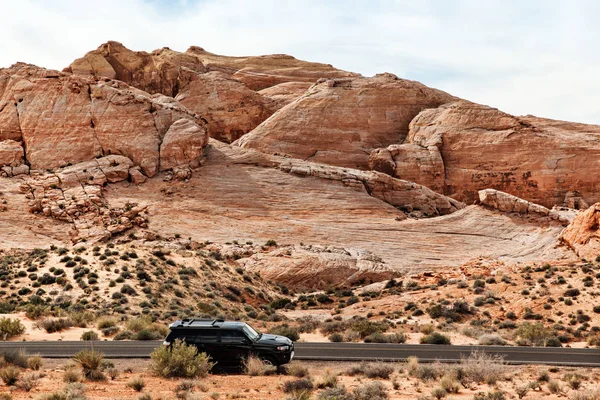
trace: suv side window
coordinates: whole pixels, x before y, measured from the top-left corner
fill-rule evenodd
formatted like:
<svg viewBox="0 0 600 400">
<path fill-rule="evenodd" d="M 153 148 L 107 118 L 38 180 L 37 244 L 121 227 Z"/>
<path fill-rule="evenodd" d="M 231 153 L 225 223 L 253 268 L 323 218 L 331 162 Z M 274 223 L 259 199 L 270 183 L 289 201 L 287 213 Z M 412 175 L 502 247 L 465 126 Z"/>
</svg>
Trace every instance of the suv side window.
<svg viewBox="0 0 600 400">
<path fill-rule="evenodd" d="M 224 343 L 244 343 L 248 340 L 244 333 L 240 331 L 236 330 L 222 330 L 221 333 L 221 342 Z"/>
<path fill-rule="evenodd" d="M 198 333 L 195 340 L 196 343 L 216 343 L 218 339 L 218 331 L 215 329 L 204 329 L 202 330 L 198 330 Z"/>
</svg>

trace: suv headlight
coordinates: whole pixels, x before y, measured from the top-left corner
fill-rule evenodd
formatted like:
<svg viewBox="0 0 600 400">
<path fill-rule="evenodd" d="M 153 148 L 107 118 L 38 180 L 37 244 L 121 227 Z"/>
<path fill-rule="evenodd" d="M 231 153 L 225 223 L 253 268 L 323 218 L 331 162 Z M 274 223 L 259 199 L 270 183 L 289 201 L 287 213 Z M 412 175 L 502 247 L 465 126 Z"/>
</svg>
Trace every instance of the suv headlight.
<svg viewBox="0 0 600 400">
<path fill-rule="evenodd" d="M 289 348 L 289 346 L 278 346 L 277 349 L 279 351 L 287 351 Z"/>
<path fill-rule="evenodd" d="M 166 346 L 170 346 L 171 343 L 167 341 L 163 341 L 163 345 Z"/>
</svg>

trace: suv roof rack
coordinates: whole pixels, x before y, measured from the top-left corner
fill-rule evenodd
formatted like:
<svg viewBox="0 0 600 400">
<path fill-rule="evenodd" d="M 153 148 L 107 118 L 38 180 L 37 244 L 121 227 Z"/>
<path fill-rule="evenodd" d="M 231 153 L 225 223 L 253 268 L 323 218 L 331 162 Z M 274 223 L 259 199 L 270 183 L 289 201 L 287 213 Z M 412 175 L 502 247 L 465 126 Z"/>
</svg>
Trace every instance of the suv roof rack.
<svg viewBox="0 0 600 400">
<path fill-rule="evenodd" d="M 170 328 L 174 328 L 187 327 L 192 326 L 195 322 L 201 323 L 205 326 L 219 327 L 226 322 L 222 319 L 200 318 L 185 318 L 187 319 L 178 320 L 174 322 L 170 325 Z"/>
</svg>

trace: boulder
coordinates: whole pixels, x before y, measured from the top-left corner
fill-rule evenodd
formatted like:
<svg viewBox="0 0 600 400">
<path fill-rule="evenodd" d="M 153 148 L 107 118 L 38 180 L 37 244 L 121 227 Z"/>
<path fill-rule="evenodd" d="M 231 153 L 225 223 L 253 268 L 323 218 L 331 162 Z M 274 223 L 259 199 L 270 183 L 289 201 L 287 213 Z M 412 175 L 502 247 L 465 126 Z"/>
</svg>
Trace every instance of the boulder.
<svg viewBox="0 0 600 400">
<path fill-rule="evenodd" d="M 410 121 L 420 112 L 427 108 L 435 107 L 456 99 L 441 91 L 429 88 L 417 82 L 400 79 L 391 74 L 381 74 L 372 78 L 334 79 L 325 79 L 310 88 L 307 93 L 281 109 L 251 132 L 234 143 L 240 146 L 254 149 L 271 154 L 276 154 L 338 166 L 366 169 L 369 165 L 369 153 L 374 149 L 402 142 L 407 135 Z"/>
<path fill-rule="evenodd" d="M 192 121 L 185 119 L 181 119 L 173 124 L 166 133 L 160 147 L 161 171 L 172 169 L 176 167 L 185 166 L 197 159 L 202 155 L 203 149 L 208 143 L 208 135 L 205 129 Z"/>
<path fill-rule="evenodd" d="M 580 257 L 585 258 L 590 261 L 596 260 L 597 257 L 600 256 L 600 203 L 596 203 L 584 211 L 578 214 L 574 219 L 560 234 L 559 240 L 570 248 Z"/>
</svg>

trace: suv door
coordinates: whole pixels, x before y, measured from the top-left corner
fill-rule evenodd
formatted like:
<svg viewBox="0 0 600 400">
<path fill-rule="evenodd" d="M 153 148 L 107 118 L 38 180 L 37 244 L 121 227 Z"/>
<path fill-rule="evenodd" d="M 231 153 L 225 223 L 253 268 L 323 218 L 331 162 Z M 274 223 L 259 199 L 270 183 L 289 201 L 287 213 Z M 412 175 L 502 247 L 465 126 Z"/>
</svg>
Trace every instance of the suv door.
<svg viewBox="0 0 600 400">
<path fill-rule="evenodd" d="M 223 351 L 223 363 L 234 364 L 239 364 L 248 357 L 252 348 L 252 342 L 242 331 L 231 329 L 232 330 L 225 329 L 221 329 L 221 347 Z"/>
<path fill-rule="evenodd" d="M 218 329 L 213 329 L 208 328 L 206 329 L 194 329 L 195 333 L 194 340 L 193 344 L 198 348 L 198 352 L 203 352 L 210 356 L 211 360 L 218 363 L 221 361 L 221 353 L 218 348 Z"/>
</svg>

